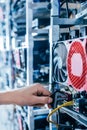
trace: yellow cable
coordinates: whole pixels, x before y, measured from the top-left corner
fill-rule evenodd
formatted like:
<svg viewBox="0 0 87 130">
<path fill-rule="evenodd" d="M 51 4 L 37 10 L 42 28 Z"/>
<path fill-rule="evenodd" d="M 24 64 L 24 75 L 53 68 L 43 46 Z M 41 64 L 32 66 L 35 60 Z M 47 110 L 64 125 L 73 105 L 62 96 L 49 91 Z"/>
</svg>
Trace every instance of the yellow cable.
<svg viewBox="0 0 87 130">
<path fill-rule="evenodd" d="M 54 121 L 50 119 L 50 116 L 52 116 L 52 114 L 56 112 L 58 110 L 63 107 L 70 106 L 74 104 L 74 101 L 68 101 L 70 102 L 66 102 L 56 108 L 51 111 L 52 112 L 48 114 L 47 121 L 50 123 L 52 123 L 56 125 L 56 127 L 60 126 Z"/>
</svg>

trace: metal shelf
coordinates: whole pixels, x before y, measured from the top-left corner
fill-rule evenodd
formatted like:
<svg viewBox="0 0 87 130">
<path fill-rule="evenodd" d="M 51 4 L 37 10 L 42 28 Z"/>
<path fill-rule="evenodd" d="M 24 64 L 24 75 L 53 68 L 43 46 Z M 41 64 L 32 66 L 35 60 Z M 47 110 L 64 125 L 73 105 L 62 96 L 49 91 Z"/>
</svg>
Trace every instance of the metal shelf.
<svg viewBox="0 0 87 130">
<path fill-rule="evenodd" d="M 34 39 L 42 39 L 40 38 L 48 39 L 48 35 L 49 31 L 48 29 L 33 29 L 32 31 L 32 35 Z"/>
<path fill-rule="evenodd" d="M 12 51 L 17 50 L 23 49 L 27 49 L 29 47 L 27 46 L 20 46 L 22 47 L 18 47 L 12 48 Z"/>
<path fill-rule="evenodd" d="M 87 15 L 87 1 L 86 1 L 82 3 L 81 2 L 80 8 L 79 6 L 78 13 L 76 15 L 77 20 L 79 18 L 85 18 Z"/>
<path fill-rule="evenodd" d="M 70 116 L 80 123 L 86 127 L 87 127 L 87 117 L 82 114 L 76 112 L 70 109 L 64 107 L 60 109 L 62 110 Z"/>
<path fill-rule="evenodd" d="M 33 110 L 34 114 L 34 116 L 38 115 L 36 116 L 43 114 L 48 114 L 49 113 L 49 109 L 45 108 L 41 108 L 39 109 Z"/>
<path fill-rule="evenodd" d="M 41 34 L 48 34 L 49 30 L 47 29 L 41 28 L 43 29 L 32 29 L 32 33 Z"/>
<path fill-rule="evenodd" d="M 35 41 L 41 41 L 48 40 L 49 29 L 41 28 L 43 29 L 32 29 L 32 34 L 34 42 Z"/>
<path fill-rule="evenodd" d="M 33 3 L 29 2 L 29 8 L 32 9 L 33 9 L 33 19 L 38 18 L 43 18 L 44 15 L 44 18 L 49 18 L 50 16 L 50 10 L 48 8 L 49 2 L 41 2 Z M 26 11 L 25 7 L 21 9 L 17 12 L 19 13 L 14 14 L 16 13 L 13 13 L 13 18 L 18 21 L 15 22 L 20 21 L 21 23 L 22 19 L 21 21 L 22 18 L 25 23 L 24 18 L 26 21 L 26 13 L 25 9 Z"/>
<path fill-rule="evenodd" d="M 38 18 L 44 18 L 42 17 L 46 18 L 49 18 L 50 16 L 50 11 L 49 11 L 46 9 L 36 9 L 38 10 L 34 10 L 34 12 L 33 19 Z"/>
<path fill-rule="evenodd" d="M 44 15 L 44 18 L 49 18 L 50 16 L 50 10 L 48 9 L 49 3 L 50 2 L 42 2 L 32 3 L 30 1 L 28 7 L 31 9 L 33 9 L 33 19 L 38 18 L 43 18 Z"/>
<path fill-rule="evenodd" d="M 79 18 L 83 18 L 87 16 L 87 8 L 85 9 L 80 12 L 76 14 L 76 18 L 78 19 Z M 87 24 L 87 23 L 86 22 L 86 24 Z"/>
<path fill-rule="evenodd" d="M 72 18 L 74 19 L 66 18 L 58 18 L 57 16 L 53 18 L 53 24 L 55 25 L 66 26 L 67 27 L 77 25 L 84 25 L 82 24 L 87 25 L 87 20 L 85 19 L 80 19 Z"/>
<path fill-rule="evenodd" d="M 37 3 L 33 2 L 29 2 L 28 5 L 29 8 L 34 9 L 46 9 L 48 6 L 49 2 L 35 2 Z"/>
</svg>

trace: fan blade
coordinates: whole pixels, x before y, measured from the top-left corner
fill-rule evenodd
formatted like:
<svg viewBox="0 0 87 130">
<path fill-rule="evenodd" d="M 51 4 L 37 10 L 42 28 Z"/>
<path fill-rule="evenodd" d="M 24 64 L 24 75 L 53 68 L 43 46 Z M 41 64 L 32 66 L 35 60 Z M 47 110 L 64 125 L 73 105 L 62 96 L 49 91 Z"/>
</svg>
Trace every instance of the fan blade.
<svg viewBox="0 0 87 130">
<path fill-rule="evenodd" d="M 67 72 L 66 68 L 62 68 L 62 70 L 61 70 L 64 75 L 67 76 Z"/>
<path fill-rule="evenodd" d="M 57 75 L 58 82 L 61 82 L 60 71 L 58 68 L 58 77 Z"/>
<path fill-rule="evenodd" d="M 54 80 L 55 78 L 57 82 L 62 82 L 66 81 L 67 75 L 66 63 L 67 51 L 65 44 L 62 42 L 60 43 L 56 43 L 59 44 L 55 46 L 57 47 L 54 49 L 53 57 L 54 55 L 53 59 L 54 57 L 53 62 L 53 64 L 54 68 L 53 66 L 54 71 L 53 69 L 54 76 Z"/>
<path fill-rule="evenodd" d="M 54 57 L 53 61 L 54 65 L 58 63 L 58 56 Z"/>
<path fill-rule="evenodd" d="M 61 82 L 64 82 L 66 80 L 66 76 L 62 73 L 62 70 L 60 70 L 60 74 Z"/>
<path fill-rule="evenodd" d="M 67 69 L 67 67 L 65 66 L 67 66 L 65 61 L 64 63 L 63 61 L 62 66 L 62 68 Z"/>
</svg>

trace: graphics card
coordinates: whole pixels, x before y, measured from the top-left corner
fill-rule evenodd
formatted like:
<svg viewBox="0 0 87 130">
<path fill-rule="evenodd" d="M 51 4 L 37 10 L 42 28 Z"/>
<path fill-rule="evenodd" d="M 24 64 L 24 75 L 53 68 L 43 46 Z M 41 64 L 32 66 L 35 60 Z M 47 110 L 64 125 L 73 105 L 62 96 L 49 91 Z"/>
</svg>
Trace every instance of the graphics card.
<svg viewBox="0 0 87 130">
<path fill-rule="evenodd" d="M 59 111 L 57 119 L 58 119 L 57 123 L 64 124 L 63 128 L 64 130 L 68 129 L 66 124 L 67 121 L 70 127 L 70 129 L 68 130 L 72 130 L 72 126 L 74 130 L 77 128 L 86 130 L 87 128 L 87 37 L 82 37 L 80 38 L 63 41 L 60 41 L 53 43 L 52 48 L 52 54 L 50 55 L 52 60 L 52 71 L 50 74 L 51 77 L 52 75 L 52 79 L 50 76 L 51 81 L 52 80 L 51 84 L 52 82 L 51 88 L 53 101 L 51 105 L 53 109 L 60 105 L 66 103 L 70 101 L 73 101 L 73 105 L 72 106 L 61 108 L 63 109 Z M 65 118 L 65 122 L 64 120 Z M 62 130 L 62 128 L 60 129 Z M 64 118 L 61 118 L 62 117 Z"/>
<path fill-rule="evenodd" d="M 66 84 L 72 86 L 75 90 L 79 91 L 86 90 L 87 92 L 87 39 L 86 37 L 84 38 L 80 38 L 64 41 L 60 41 L 54 44 L 53 43 L 52 52 L 52 82 L 55 83 L 61 83 Z"/>
</svg>

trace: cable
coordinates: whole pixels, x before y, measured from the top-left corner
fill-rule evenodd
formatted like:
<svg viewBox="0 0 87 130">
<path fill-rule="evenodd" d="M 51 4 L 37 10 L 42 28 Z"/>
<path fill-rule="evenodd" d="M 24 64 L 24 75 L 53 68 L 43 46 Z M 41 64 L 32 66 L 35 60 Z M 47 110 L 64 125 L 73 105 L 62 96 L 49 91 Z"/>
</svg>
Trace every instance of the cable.
<svg viewBox="0 0 87 130">
<path fill-rule="evenodd" d="M 52 112 L 48 114 L 47 121 L 50 123 L 55 124 L 57 128 L 61 125 L 59 124 L 58 124 L 54 121 L 50 119 L 50 115 L 51 116 L 58 110 L 63 107 L 70 106 L 74 104 L 74 101 L 68 101 L 70 102 L 66 102 L 56 108 L 51 111 Z"/>
</svg>

